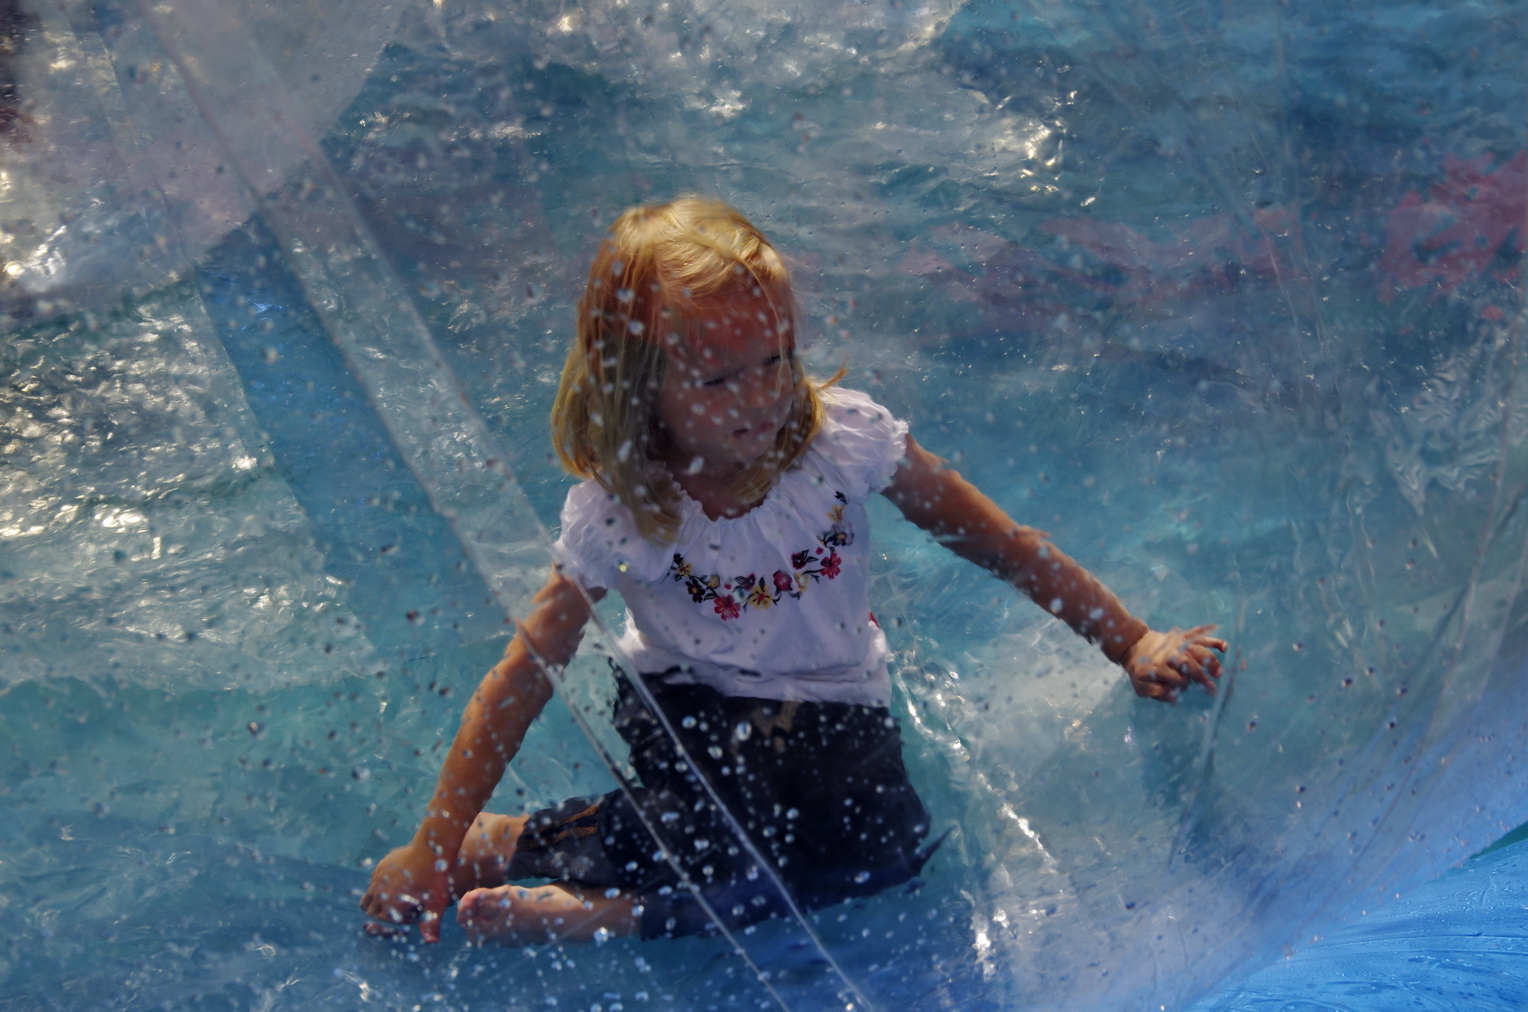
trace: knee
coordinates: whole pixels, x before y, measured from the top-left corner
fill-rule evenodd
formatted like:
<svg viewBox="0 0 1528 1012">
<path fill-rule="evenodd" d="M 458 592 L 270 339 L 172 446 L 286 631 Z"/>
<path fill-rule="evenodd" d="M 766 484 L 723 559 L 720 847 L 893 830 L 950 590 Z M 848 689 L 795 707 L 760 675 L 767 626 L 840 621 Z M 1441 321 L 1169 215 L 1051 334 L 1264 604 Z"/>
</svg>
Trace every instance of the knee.
<svg viewBox="0 0 1528 1012">
<path fill-rule="evenodd" d="M 498 851 L 507 845 L 512 847 L 522 832 L 527 820 L 525 816 L 513 817 L 496 813 L 482 812 L 475 818 L 467 834 L 467 841 L 489 850 Z"/>
<path fill-rule="evenodd" d="M 526 822 L 525 817 L 513 817 L 491 813 L 481 813 L 475 818 L 460 847 L 458 865 L 471 870 L 471 884 L 479 884 L 477 876 L 497 874 L 514 854 L 518 840 Z"/>
</svg>

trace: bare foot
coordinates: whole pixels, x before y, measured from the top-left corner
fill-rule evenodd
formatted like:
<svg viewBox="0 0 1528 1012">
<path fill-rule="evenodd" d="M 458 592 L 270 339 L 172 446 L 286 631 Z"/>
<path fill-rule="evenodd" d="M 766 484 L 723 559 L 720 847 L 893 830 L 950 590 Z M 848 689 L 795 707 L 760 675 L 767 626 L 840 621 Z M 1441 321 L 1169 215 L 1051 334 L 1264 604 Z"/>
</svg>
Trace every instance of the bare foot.
<svg viewBox="0 0 1528 1012">
<path fill-rule="evenodd" d="M 479 940 L 489 939 L 508 945 L 538 944 L 556 940 L 585 941 L 635 933 L 641 924 L 631 900 L 623 895 L 589 898 L 555 884 L 536 887 L 511 885 L 470 890 L 458 903 L 458 921 L 470 937 Z"/>
</svg>

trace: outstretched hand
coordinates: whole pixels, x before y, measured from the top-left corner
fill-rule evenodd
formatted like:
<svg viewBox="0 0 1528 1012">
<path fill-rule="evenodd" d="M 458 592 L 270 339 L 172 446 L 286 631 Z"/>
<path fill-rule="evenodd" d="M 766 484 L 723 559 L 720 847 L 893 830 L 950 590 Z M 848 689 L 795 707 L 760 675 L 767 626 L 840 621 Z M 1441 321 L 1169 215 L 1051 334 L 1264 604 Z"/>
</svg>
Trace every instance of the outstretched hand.
<svg viewBox="0 0 1528 1012">
<path fill-rule="evenodd" d="M 401 933 L 404 925 L 417 923 L 424 942 L 431 943 L 439 941 L 441 915 L 450 901 L 450 863 L 439 857 L 431 847 L 416 842 L 393 850 L 379 862 L 373 872 L 368 889 L 359 903 L 363 911 L 374 920 L 366 925 L 367 934 L 390 936 Z"/>
<path fill-rule="evenodd" d="M 1192 683 L 1198 683 L 1213 695 L 1222 664 L 1215 653 L 1227 650 L 1227 641 L 1210 635 L 1217 626 L 1205 625 L 1186 630 L 1174 628 L 1166 632 L 1148 631 L 1131 647 L 1123 665 L 1138 696 L 1170 703 L 1176 702 L 1178 695 Z"/>
</svg>

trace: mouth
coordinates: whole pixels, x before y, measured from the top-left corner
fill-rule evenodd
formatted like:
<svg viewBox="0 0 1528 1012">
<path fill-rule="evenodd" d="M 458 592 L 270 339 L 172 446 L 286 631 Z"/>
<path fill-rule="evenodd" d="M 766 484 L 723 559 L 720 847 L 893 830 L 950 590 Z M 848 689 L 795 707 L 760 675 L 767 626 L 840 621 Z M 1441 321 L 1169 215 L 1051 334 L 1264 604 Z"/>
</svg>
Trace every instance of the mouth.
<svg viewBox="0 0 1528 1012">
<path fill-rule="evenodd" d="M 772 420 L 766 420 L 755 425 L 743 427 L 732 430 L 731 434 L 735 439 L 748 440 L 762 437 L 768 435 L 772 435 L 779 430 L 783 422 Z"/>
</svg>

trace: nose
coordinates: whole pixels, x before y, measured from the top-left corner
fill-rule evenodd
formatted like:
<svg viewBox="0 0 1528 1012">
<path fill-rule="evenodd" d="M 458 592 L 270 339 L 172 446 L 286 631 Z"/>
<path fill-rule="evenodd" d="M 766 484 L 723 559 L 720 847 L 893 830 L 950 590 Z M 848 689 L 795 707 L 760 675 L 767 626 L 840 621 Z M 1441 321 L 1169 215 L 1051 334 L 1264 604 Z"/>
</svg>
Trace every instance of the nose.
<svg viewBox="0 0 1528 1012">
<path fill-rule="evenodd" d="M 776 363 L 771 363 L 749 371 L 737 392 L 737 399 L 740 408 L 747 411 L 760 411 L 773 407 L 784 395 L 791 383 L 790 369 Z"/>
</svg>

